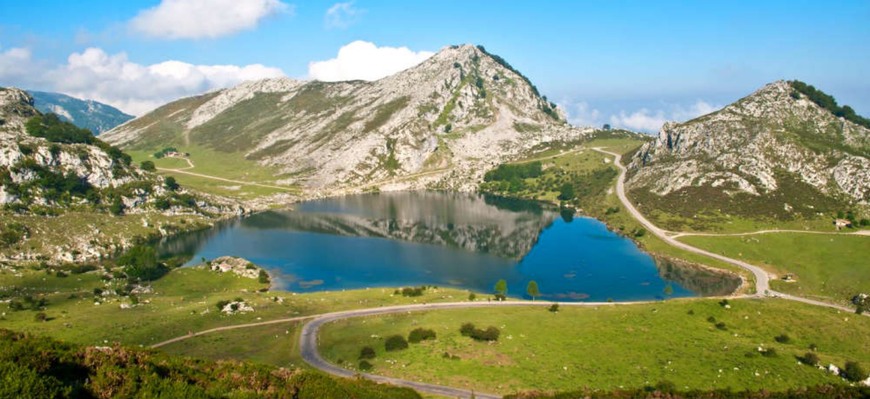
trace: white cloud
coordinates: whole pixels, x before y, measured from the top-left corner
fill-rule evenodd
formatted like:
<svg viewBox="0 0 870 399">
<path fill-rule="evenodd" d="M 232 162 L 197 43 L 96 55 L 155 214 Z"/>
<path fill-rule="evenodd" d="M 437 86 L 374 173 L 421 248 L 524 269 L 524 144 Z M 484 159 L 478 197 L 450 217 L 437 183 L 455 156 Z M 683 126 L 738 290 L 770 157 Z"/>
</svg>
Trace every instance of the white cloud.
<svg viewBox="0 0 870 399">
<path fill-rule="evenodd" d="M 596 127 L 602 125 L 601 113 L 598 109 L 592 108 L 585 100 L 574 104 L 563 102 L 559 102 L 559 107 L 566 112 L 569 123 L 570 123 L 576 126 L 589 126 Z"/>
<path fill-rule="evenodd" d="M 188 39 L 215 38 L 254 28 L 263 18 L 282 12 L 292 12 L 292 8 L 278 0 L 162 0 L 159 5 L 142 11 L 130 21 L 130 27 L 134 30 L 152 37 L 168 39 Z"/>
<path fill-rule="evenodd" d="M 677 105 L 671 105 L 667 111 L 660 109 L 652 111 L 647 108 L 643 108 L 631 113 L 624 111 L 620 111 L 618 115 L 611 115 L 610 120 L 612 125 L 629 129 L 650 132 L 658 131 L 666 121 L 674 121 L 683 122 L 715 111 L 721 107 L 713 105 L 699 99 L 695 103 L 688 107 Z"/>
<path fill-rule="evenodd" d="M 26 48 L 11 48 L 0 53 L 0 83 L 21 81 L 28 78 L 32 71 L 32 66 L 31 51 Z"/>
<path fill-rule="evenodd" d="M 309 77 L 316 80 L 327 81 L 363 80 L 371 81 L 379 79 L 414 66 L 431 57 L 435 53 L 426 51 L 415 52 L 405 47 L 377 47 L 374 43 L 363 41 L 354 41 L 340 48 L 337 57 L 329 60 L 311 62 L 308 69 Z"/>
<path fill-rule="evenodd" d="M 330 7 L 325 14 L 324 23 L 327 28 L 334 28 L 345 29 L 357 22 L 364 12 L 365 11 L 354 7 L 354 1 L 337 3 Z"/>
<path fill-rule="evenodd" d="M 150 65 L 142 65 L 129 61 L 125 53 L 110 55 L 98 48 L 89 48 L 80 53 L 74 53 L 69 56 L 67 64 L 46 72 L 51 89 L 81 98 L 97 100 L 114 106 L 126 112 L 136 115 L 140 115 L 163 104 L 176 99 L 238 84 L 246 80 L 284 76 L 283 72 L 279 69 L 256 64 L 241 66 L 231 65 L 197 65 L 172 60 Z"/>
</svg>

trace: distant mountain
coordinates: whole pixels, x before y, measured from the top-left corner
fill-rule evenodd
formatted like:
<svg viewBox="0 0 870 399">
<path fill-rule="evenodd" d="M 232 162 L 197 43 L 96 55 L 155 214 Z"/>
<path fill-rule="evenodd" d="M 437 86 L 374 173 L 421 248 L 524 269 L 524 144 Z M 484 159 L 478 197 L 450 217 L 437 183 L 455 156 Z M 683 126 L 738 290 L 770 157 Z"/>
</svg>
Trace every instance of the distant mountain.
<svg viewBox="0 0 870 399">
<path fill-rule="evenodd" d="M 447 47 L 417 66 L 374 82 L 356 81 L 339 82 L 299 81 L 288 79 L 271 79 L 244 83 L 236 87 L 173 102 L 104 134 L 104 139 L 129 149 L 156 150 L 168 146 L 202 146 L 229 153 L 238 152 L 261 164 L 277 166 L 285 175 L 287 183 L 299 184 L 313 192 L 341 189 L 358 192 L 362 187 L 475 189 L 485 171 L 501 163 L 517 158 L 542 143 L 576 140 L 588 132 L 568 125 L 553 103 L 546 100 L 528 80 L 501 58 L 488 53 L 480 46 L 463 45 Z"/>
<path fill-rule="evenodd" d="M 786 219 L 798 216 L 813 217 L 854 207 L 865 207 L 870 201 L 870 129 L 867 120 L 855 115 L 851 108 L 837 106 L 833 98 L 800 82 L 779 81 L 767 85 L 754 93 L 720 110 L 684 123 L 666 123 L 655 141 L 642 146 L 631 161 L 628 188 L 642 208 L 682 214 L 689 217 L 703 213 L 711 215 L 725 214 Z"/>
<path fill-rule="evenodd" d="M 59 93 L 28 91 L 33 98 L 36 109 L 43 113 L 54 113 L 60 116 L 62 120 L 72 123 L 79 127 L 91 130 L 96 136 L 134 118 L 111 106 L 92 100 L 82 100 Z"/>
</svg>

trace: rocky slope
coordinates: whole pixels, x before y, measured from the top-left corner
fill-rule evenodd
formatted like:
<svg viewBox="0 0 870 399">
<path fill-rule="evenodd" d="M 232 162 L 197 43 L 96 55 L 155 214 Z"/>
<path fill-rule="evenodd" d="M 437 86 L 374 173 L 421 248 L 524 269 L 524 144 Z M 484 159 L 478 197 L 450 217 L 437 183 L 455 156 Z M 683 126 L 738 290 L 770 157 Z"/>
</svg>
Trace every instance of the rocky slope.
<svg viewBox="0 0 870 399">
<path fill-rule="evenodd" d="M 90 130 L 97 135 L 109 130 L 130 120 L 134 117 L 106 104 L 91 100 L 84 100 L 57 93 L 34 91 L 28 92 L 33 98 L 35 108 L 43 113 L 54 113 L 60 116 L 62 120 L 70 122 L 79 127 Z"/>
<path fill-rule="evenodd" d="M 631 160 L 628 186 L 635 198 L 646 207 L 685 213 L 686 217 L 706 211 L 780 218 L 789 218 L 799 214 L 808 217 L 856 206 L 866 206 L 870 198 L 870 129 L 836 116 L 796 90 L 791 82 L 779 81 L 767 85 L 756 92 L 718 111 L 684 123 L 666 123 L 655 141 L 644 145 Z"/>
<path fill-rule="evenodd" d="M 417 66 L 374 82 L 354 81 L 332 83 L 276 79 L 248 82 L 233 88 L 177 101 L 105 133 L 103 139 L 126 148 L 156 150 L 165 146 L 204 146 L 227 152 L 242 152 L 250 160 L 279 167 L 285 175 L 284 182 L 303 186 L 316 195 L 373 188 L 390 189 L 429 187 L 473 190 L 487 169 L 517 157 L 542 143 L 579 139 L 586 131 L 569 126 L 554 105 L 541 96 L 527 80 L 499 57 L 490 55 L 481 46 L 450 46 Z"/>
</svg>

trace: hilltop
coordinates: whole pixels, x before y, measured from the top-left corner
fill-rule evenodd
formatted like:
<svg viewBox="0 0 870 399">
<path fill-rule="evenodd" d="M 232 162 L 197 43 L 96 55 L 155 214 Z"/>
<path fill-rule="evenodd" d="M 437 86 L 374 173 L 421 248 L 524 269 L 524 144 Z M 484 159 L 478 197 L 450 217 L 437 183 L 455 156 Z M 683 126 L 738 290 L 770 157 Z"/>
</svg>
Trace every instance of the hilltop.
<svg viewBox="0 0 870 399">
<path fill-rule="evenodd" d="M 580 139 L 588 131 L 570 126 L 555 105 L 540 95 L 527 79 L 501 58 L 490 54 L 481 46 L 449 46 L 417 66 L 373 82 L 357 81 L 338 82 L 300 81 L 285 78 L 246 82 L 236 87 L 176 101 L 105 133 L 103 139 L 126 149 L 151 152 L 169 146 L 188 149 L 195 159 L 197 148 L 242 157 L 253 166 L 276 168 L 281 175 L 280 183 L 300 186 L 313 195 L 375 189 L 440 188 L 473 191 L 486 170 L 500 163 L 517 158 L 541 144 Z"/>
<path fill-rule="evenodd" d="M 870 198 L 870 129 L 853 113 L 849 107 L 840 108 L 832 98 L 800 82 L 779 81 L 767 85 L 754 93 L 720 110 L 683 123 L 665 123 L 655 141 L 645 144 L 631 159 L 628 186 L 631 194 L 645 211 L 656 210 L 689 217 L 700 214 L 715 216 L 732 215 L 775 220 L 809 219 L 865 207 Z M 830 98 L 827 106 L 818 98 Z"/>
</svg>

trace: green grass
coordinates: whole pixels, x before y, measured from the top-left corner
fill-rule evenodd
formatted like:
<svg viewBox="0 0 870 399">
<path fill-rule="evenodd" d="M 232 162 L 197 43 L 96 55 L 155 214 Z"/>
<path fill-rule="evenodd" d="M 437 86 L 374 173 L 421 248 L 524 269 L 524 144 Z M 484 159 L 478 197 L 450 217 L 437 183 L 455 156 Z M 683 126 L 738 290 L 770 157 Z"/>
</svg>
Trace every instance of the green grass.
<svg viewBox="0 0 870 399">
<path fill-rule="evenodd" d="M 795 357 L 806 353 L 810 344 L 818 345 L 818 354 L 824 364 L 832 363 L 842 366 L 849 359 L 868 365 L 870 354 L 865 342 L 870 342 L 870 319 L 783 300 L 734 300 L 728 310 L 712 300 L 689 300 L 654 304 L 573 308 L 564 307 L 557 313 L 548 312 L 545 304 L 520 308 L 503 308 L 447 310 L 346 320 L 325 326 L 320 335 L 321 353 L 333 362 L 354 366 L 361 347 L 369 345 L 377 351 L 373 373 L 414 380 L 503 394 L 523 390 L 564 390 L 581 388 L 604 389 L 643 387 L 664 380 L 672 381 L 680 389 L 746 388 L 775 390 L 826 383 L 841 383 L 840 379 L 815 368 L 798 364 Z M 408 350 L 385 353 L 383 337 L 398 333 L 405 336 L 415 327 L 432 328 L 437 332 L 437 340 L 411 345 Z M 463 322 L 472 322 L 479 327 L 496 326 L 502 331 L 498 342 L 490 344 L 474 341 L 458 333 Z M 757 347 L 776 349 L 777 357 L 760 356 Z M 726 324 L 727 331 L 719 330 L 706 319 L 710 316 Z M 778 344 L 773 337 L 785 333 L 791 337 L 792 343 Z M 445 352 L 460 359 L 444 359 Z"/>
<path fill-rule="evenodd" d="M 200 174 L 251 183 L 282 186 L 276 182 L 283 177 L 276 168 L 262 166 L 251 160 L 246 159 L 242 153 L 229 153 L 221 152 L 202 146 L 180 146 L 177 151 L 189 153 L 194 168 L 187 169 L 189 166 L 186 161 L 176 158 L 169 158 L 153 159 L 152 154 L 157 150 L 128 151 L 137 163 L 146 160 L 152 160 L 157 168 L 177 169 Z M 286 186 L 287 190 L 229 182 L 181 173 L 166 171 L 159 171 L 163 175 L 175 177 L 182 186 L 198 191 L 241 199 L 248 199 L 280 193 L 294 192 L 299 188 L 292 186 Z"/>
<path fill-rule="evenodd" d="M 776 290 L 807 297 L 820 297 L 844 303 L 857 293 L 870 293 L 870 267 L 867 267 L 870 250 L 870 237 L 864 236 L 804 234 L 798 233 L 775 233 L 760 235 L 720 237 L 690 236 L 678 238 L 683 242 L 718 253 L 750 262 L 764 267 L 781 276 L 790 273 L 794 274 L 795 282 L 774 281 L 772 287 Z"/>
<path fill-rule="evenodd" d="M 95 305 L 94 287 L 108 290 L 124 284 L 123 280 L 105 283 L 99 277 L 102 272 L 94 272 L 62 278 L 21 267 L 16 269 L 6 268 L 0 269 L 0 294 L 15 297 L 19 295 L 44 295 L 49 304 L 44 313 L 54 320 L 47 322 L 34 321 L 34 311 L 12 311 L 4 304 L 0 304 L 5 315 L 0 320 L 0 328 L 38 333 L 73 342 L 91 345 L 115 342 L 132 345 L 150 345 L 191 332 L 222 326 L 317 314 L 340 310 L 423 302 L 456 301 L 467 297 L 468 291 L 452 289 L 429 289 L 422 297 L 412 298 L 393 295 L 393 289 L 382 288 L 366 290 L 340 291 L 299 294 L 283 291 L 258 292 L 266 286 L 255 280 L 193 268 L 176 269 L 153 283 L 153 293 L 137 295 L 141 305 L 128 309 L 120 309 L 122 303 L 131 303 L 129 298 L 115 295 L 104 297 Z M 248 314 L 224 315 L 218 313 L 216 305 L 219 300 L 230 300 L 241 297 L 256 310 Z M 192 353 L 208 358 L 210 350 L 216 357 L 245 358 L 245 352 L 237 353 L 218 347 L 207 347 L 204 353 Z"/>
</svg>

